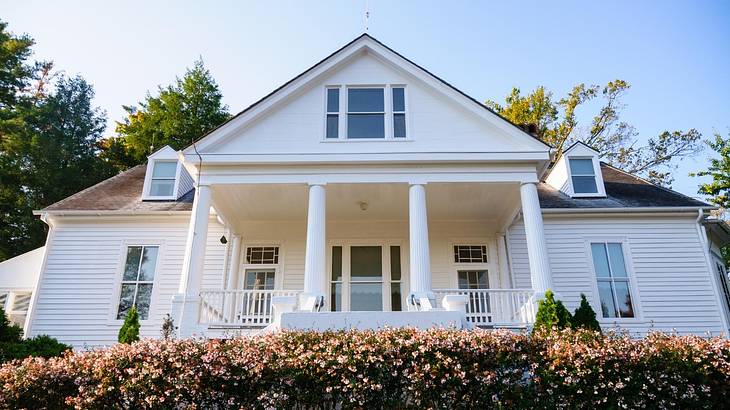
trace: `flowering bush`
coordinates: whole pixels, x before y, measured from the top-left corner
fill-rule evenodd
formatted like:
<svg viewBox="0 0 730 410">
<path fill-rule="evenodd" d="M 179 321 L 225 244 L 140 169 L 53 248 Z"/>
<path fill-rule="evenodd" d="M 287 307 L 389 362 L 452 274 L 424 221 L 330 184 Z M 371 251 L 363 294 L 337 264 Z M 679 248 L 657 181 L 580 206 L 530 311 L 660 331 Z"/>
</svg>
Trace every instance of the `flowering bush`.
<svg viewBox="0 0 730 410">
<path fill-rule="evenodd" d="M 502 331 L 475 331 L 398 329 L 373 332 L 343 332 L 333 333 L 287 332 L 264 336 L 226 340 L 149 340 L 51 359 L 30 358 L 3 365 L 0 370 L 0 406 L 6 408 L 104 408 L 108 407 L 139 408 L 468 408 L 510 407 L 533 408 L 649 407 L 714 408 L 726 406 L 730 399 L 730 340 L 653 334 L 639 341 L 623 335 L 566 330 L 529 335 Z"/>
</svg>

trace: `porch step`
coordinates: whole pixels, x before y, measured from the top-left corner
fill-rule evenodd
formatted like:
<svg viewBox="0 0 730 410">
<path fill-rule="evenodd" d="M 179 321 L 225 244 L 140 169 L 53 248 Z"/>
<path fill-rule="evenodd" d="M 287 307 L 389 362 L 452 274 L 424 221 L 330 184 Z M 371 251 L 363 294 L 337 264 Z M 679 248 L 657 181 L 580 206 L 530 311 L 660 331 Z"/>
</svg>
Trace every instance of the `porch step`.
<svg viewBox="0 0 730 410">
<path fill-rule="evenodd" d="M 424 330 L 434 328 L 468 329 L 472 326 L 467 322 L 462 312 L 441 310 L 436 311 L 384 312 L 292 312 L 282 313 L 280 329 L 293 330 L 312 330 L 316 331 L 339 330 L 369 330 L 389 328 L 411 327 Z"/>
</svg>

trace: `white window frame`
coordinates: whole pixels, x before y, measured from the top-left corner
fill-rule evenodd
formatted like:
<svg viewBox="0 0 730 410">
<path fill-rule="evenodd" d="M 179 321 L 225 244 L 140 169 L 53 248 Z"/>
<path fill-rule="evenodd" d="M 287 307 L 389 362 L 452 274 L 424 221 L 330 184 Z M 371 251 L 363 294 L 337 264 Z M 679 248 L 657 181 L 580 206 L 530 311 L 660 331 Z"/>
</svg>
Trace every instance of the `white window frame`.
<svg viewBox="0 0 730 410">
<path fill-rule="evenodd" d="M 234 283 L 235 290 L 244 290 L 247 271 L 252 270 L 274 270 L 274 290 L 279 290 L 283 289 L 283 271 L 282 269 L 284 257 L 284 247 L 281 242 L 269 241 L 252 241 L 243 243 L 240 250 L 241 254 L 239 259 L 240 265 L 239 274 Z M 249 248 L 254 248 L 256 247 L 274 247 L 278 248 L 278 260 L 276 264 L 270 264 L 248 263 L 246 256 Z"/>
<path fill-rule="evenodd" d="M 153 319 L 157 306 L 159 287 L 159 282 L 161 263 L 166 247 L 164 239 L 160 238 L 158 239 L 132 240 L 127 240 L 123 241 L 119 250 L 119 254 L 115 276 L 115 281 L 113 295 L 116 299 L 110 305 L 107 324 L 117 326 L 125 321 L 122 319 L 117 319 L 118 310 L 121 299 L 121 290 L 123 282 L 123 276 L 126 263 L 127 249 L 134 246 L 145 246 L 149 247 L 158 246 L 158 255 L 155 266 L 155 274 L 152 283 L 152 292 L 150 298 L 149 314 L 147 319 L 140 319 L 141 324 L 150 323 Z"/>
<path fill-rule="evenodd" d="M 634 271 L 633 259 L 630 252 L 630 245 L 628 238 L 619 236 L 605 236 L 603 237 L 589 237 L 585 238 L 585 250 L 592 283 L 592 293 L 591 304 L 596 314 L 596 318 L 600 324 L 605 325 L 627 323 L 635 323 L 643 321 L 643 316 L 638 288 L 635 277 Z M 596 272 L 591 246 L 592 243 L 620 243 L 627 273 L 628 288 L 631 294 L 634 313 L 634 317 L 630 318 L 604 318 L 602 312 L 598 287 L 598 276 Z"/>
<path fill-rule="evenodd" d="M 391 263 L 390 246 L 399 246 L 401 254 L 401 277 L 399 283 L 401 287 L 401 311 L 407 311 L 406 299 L 409 286 L 409 274 L 408 257 L 404 255 L 404 240 L 384 240 L 345 239 L 328 241 L 327 252 L 327 274 L 325 284 L 326 293 L 324 310 L 331 311 L 331 285 L 336 282 L 332 280 L 332 247 L 337 246 L 342 247 L 342 278 L 341 282 L 342 300 L 342 312 L 350 312 L 351 277 L 350 273 L 351 267 L 350 248 L 354 246 L 381 246 L 382 292 L 382 300 L 383 312 L 392 312 L 391 293 L 393 282 L 390 269 Z"/>
<path fill-rule="evenodd" d="M 488 280 L 490 288 L 494 289 L 496 284 L 500 284 L 499 271 L 497 261 L 496 246 L 492 245 L 494 241 L 486 238 L 451 238 L 449 245 L 449 257 L 452 273 L 449 281 L 451 289 L 459 289 L 458 276 L 458 271 L 479 270 L 486 270 L 488 275 Z M 486 246 L 487 262 L 456 262 L 454 259 L 454 246 Z"/>
<path fill-rule="evenodd" d="M 569 155 L 565 158 L 568 178 L 568 184 L 570 191 L 572 197 L 580 198 L 581 197 L 604 197 L 606 196 L 604 183 L 598 159 L 594 156 L 589 156 L 579 155 L 573 156 Z M 595 182 L 598 191 L 594 193 L 576 193 L 573 184 L 573 176 L 570 164 L 571 159 L 587 159 L 591 160 L 593 166 Z M 587 175 L 575 175 L 578 176 L 589 176 Z"/>
<path fill-rule="evenodd" d="M 177 200 L 182 166 L 181 162 L 175 159 L 159 158 L 161 159 L 151 159 L 148 161 L 143 189 L 142 200 Z M 176 167 L 175 177 L 172 193 L 172 195 L 166 196 L 156 196 L 150 195 L 152 184 L 152 177 L 155 164 L 165 162 L 169 163 L 176 162 Z"/>
<path fill-rule="evenodd" d="M 333 84 L 324 86 L 323 120 L 322 137 L 321 142 L 333 143 L 340 142 L 375 142 L 380 141 L 395 142 L 412 141 L 409 110 L 410 109 L 408 87 L 404 84 L 388 84 L 353 84 L 341 85 Z M 348 89 L 362 89 L 364 88 L 372 88 L 383 89 L 384 99 L 384 138 L 358 138 L 352 139 L 347 136 L 349 108 L 348 105 Z M 399 111 L 396 113 L 405 115 L 406 138 L 394 138 L 393 109 L 393 97 L 392 88 L 404 88 L 404 97 L 405 111 Z M 327 114 L 333 114 L 327 110 L 328 89 L 339 89 L 338 138 L 327 138 Z M 358 114 L 381 114 L 381 112 L 359 112 Z"/>
</svg>

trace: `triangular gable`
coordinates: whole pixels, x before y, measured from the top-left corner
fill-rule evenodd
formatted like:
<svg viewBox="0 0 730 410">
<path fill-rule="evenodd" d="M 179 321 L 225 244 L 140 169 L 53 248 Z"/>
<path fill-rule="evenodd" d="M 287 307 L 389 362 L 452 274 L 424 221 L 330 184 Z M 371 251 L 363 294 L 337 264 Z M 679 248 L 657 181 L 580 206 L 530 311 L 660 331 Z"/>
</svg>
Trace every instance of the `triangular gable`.
<svg viewBox="0 0 730 410">
<path fill-rule="evenodd" d="M 409 75 L 415 77 L 443 96 L 486 121 L 491 125 L 532 151 L 547 151 L 551 148 L 546 144 L 505 119 L 484 105 L 386 46 L 368 34 L 363 34 L 298 76 L 283 85 L 209 133 L 194 145 L 183 150 L 185 155 L 195 155 L 195 150 L 202 153 L 210 152 L 234 136 L 238 135 L 248 126 L 291 99 L 300 90 L 343 67 L 350 61 L 366 52 L 385 62 L 397 67 Z"/>
</svg>

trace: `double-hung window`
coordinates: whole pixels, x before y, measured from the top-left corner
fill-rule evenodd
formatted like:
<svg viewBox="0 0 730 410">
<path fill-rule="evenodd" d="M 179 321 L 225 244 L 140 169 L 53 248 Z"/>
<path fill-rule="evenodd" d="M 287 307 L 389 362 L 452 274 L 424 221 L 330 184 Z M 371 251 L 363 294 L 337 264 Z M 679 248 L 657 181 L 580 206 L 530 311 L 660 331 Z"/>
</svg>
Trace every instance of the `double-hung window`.
<svg viewBox="0 0 730 410">
<path fill-rule="evenodd" d="M 159 246 L 128 246 L 123 274 L 117 315 L 117 319 L 124 319 L 127 313 L 132 306 L 136 306 L 140 319 L 148 319 Z"/>
<path fill-rule="evenodd" d="M 593 159 L 587 158 L 570 158 L 569 161 L 572 185 L 574 194 L 594 194 L 598 193 L 598 186 L 596 180 L 596 176 L 593 164 Z"/>
<path fill-rule="evenodd" d="M 403 139 L 407 137 L 406 104 L 405 86 L 328 86 L 326 89 L 325 140 L 346 139 Z"/>
<path fill-rule="evenodd" d="M 597 282 L 602 315 L 605 318 L 631 318 L 635 316 L 631 292 L 631 285 L 625 261 L 622 244 L 613 242 L 591 243 L 591 250 Z"/>
<path fill-rule="evenodd" d="M 153 166 L 152 176 L 150 180 L 149 197 L 173 197 L 175 185 L 177 169 L 177 162 L 173 161 L 156 161 Z"/>
<path fill-rule="evenodd" d="M 384 88 L 347 88 L 348 101 L 347 106 L 347 138 L 351 139 L 374 138 L 385 138 L 385 109 Z"/>
</svg>

